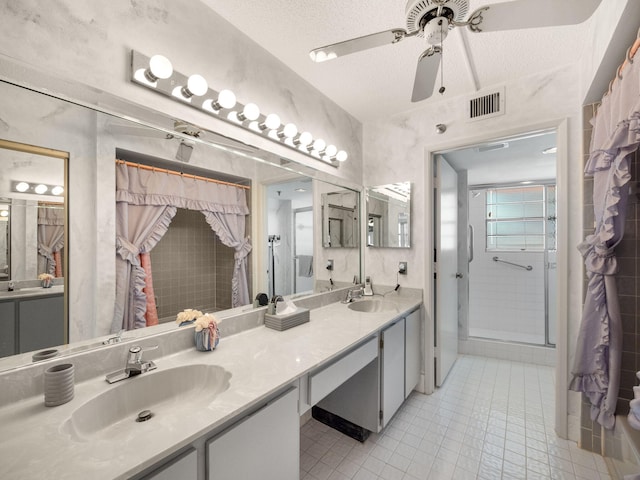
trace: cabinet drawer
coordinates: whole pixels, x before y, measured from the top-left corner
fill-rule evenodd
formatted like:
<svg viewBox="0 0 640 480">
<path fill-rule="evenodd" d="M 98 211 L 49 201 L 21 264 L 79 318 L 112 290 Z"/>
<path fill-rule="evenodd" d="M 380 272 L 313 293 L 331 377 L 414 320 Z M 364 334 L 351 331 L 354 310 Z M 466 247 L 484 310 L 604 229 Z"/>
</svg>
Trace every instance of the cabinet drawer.
<svg viewBox="0 0 640 480">
<path fill-rule="evenodd" d="M 378 338 L 373 338 L 327 367 L 309 375 L 308 394 L 308 400 L 310 405 L 314 405 L 334 390 L 377 357 L 378 353 Z"/>
</svg>

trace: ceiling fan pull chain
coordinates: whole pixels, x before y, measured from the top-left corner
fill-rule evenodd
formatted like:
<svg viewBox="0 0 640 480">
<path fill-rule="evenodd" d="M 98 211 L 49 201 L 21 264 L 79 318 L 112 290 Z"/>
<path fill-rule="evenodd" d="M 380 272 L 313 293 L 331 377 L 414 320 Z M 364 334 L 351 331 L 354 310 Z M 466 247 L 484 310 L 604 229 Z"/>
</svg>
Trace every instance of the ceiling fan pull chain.
<svg viewBox="0 0 640 480">
<path fill-rule="evenodd" d="M 442 96 L 446 90 L 444 86 L 443 73 L 444 64 L 443 59 L 443 39 L 442 20 L 440 20 L 440 34 L 441 32 L 440 39 L 440 67 L 441 87 L 439 88 L 439 92 Z"/>
</svg>

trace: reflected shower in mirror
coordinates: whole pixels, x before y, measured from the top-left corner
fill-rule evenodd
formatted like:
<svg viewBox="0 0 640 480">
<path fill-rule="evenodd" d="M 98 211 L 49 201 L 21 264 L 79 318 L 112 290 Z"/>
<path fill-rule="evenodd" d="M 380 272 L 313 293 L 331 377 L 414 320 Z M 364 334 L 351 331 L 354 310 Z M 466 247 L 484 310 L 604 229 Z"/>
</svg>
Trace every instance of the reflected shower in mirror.
<svg viewBox="0 0 640 480">
<path fill-rule="evenodd" d="M 372 247 L 397 248 L 410 248 L 410 229 L 411 191 L 410 182 L 393 183 L 366 188 L 367 202 L 367 246 Z"/>
<path fill-rule="evenodd" d="M 357 192 L 346 190 L 342 190 L 322 194 L 322 215 L 323 237 L 323 247 L 328 248 L 357 248 L 359 245 L 359 227 L 358 204 L 359 198 Z"/>
</svg>

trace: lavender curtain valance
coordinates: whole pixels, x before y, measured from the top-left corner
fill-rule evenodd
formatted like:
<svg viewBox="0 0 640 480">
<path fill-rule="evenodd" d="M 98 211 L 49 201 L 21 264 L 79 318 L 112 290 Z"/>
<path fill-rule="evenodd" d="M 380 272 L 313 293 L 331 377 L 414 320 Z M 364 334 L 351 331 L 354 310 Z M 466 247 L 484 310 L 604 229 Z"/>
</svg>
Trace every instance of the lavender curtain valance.
<svg viewBox="0 0 640 480">
<path fill-rule="evenodd" d="M 148 205 L 163 206 L 170 205 L 180 208 L 199 211 L 220 212 L 225 214 L 242 215 L 248 215 L 249 211 L 246 201 L 246 195 L 243 189 L 229 185 L 220 184 L 176 175 L 118 164 L 116 168 L 116 201 L 136 205 Z"/>
<path fill-rule="evenodd" d="M 618 268 L 614 249 L 623 238 L 628 192 L 628 183 L 631 178 L 629 167 L 629 155 L 637 150 L 640 143 L 640 62 L 636 61 L 623 70 L 623 79 L 616 83 L 616 88 L 608 95 L 604 97 L 596 115 L 592 120 L 593 130 L 589 155 L 584 174 L 594 176 L 594 199 L 595 231 L 578 247 L 584 258 L 588 280 L 588 287 L 576 349 L 570 389 L 584 393 L 591 403 L 591 418 L 607 428 L 613 428 L 615 421 L 615 410 L 618 396 L 622 346 L 622 326 L 615 279 Z"/>
</svg>

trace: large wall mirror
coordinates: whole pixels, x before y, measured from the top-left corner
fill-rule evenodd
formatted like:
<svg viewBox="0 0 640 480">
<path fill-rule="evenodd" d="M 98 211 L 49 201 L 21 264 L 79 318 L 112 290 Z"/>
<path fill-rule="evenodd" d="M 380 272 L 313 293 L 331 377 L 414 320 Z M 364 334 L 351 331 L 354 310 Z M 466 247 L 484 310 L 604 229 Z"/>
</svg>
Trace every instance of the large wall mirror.
<svg viewBox="0 0 640 480">
<path fill-rule="evenodd" d="M 271 292 L 278 294 L 300 294 L 323 290 L 323 279 L 313 266 L 325 263 L 321 229 L 312 226 L 321 222 L 320 192 L 341 190 L 357 200 L 360 192 L 327 182 L 325 176 L 264 151 L 204 129 L 196 137 L 176 128 L 175 119 L 115 100 L 111 104 L 124 104 L 122 115 L 102 112 L 0 81 L 0 94 L 3 99 L 3 120 L 8 125 L 1 135 L 11 141 L 68 152 L 69 157 L 65 183 L 65 160 L 38 155 L 47 165 L 36 164 L 35 156 L 19 160 L 14 152 L 4 151 L 2 172 L 12 174 L 10 179 L 64 186 L 67 218 L 63 264 L 68 257 L 67 270 L 59 281 L 67 299 L 63 321 L 71 344 L 62 350 L 98 347 L 118 329 L 114 322 L 116 297 L 116 159 L 135 164 L 243 185 L 249 212 L 246 216 L 245 234 L 252 247 L 247 259 L 248 299 L 242 308 L 246 309 L 258 292 L 269 292 L 271 272 L 276 278 Z M 156 290 L 151 302 L 158 308 L 158 323 L 173 327 L 176 312 L 186 308 L 200 308 L 204 311 L 217 311 L 222 319 L 233 305 L 227 301 L 234 267 L 234 250 L 224 245 L 214 244 L 207 223 L 192 212 L 179 212 L 173 219 L 174 225 L 151 252 Z M 11 271 L 21 262 L 13 258 L 14 246 L 8 244 L 17 227 L 0 219 L 0 251 L 12 251 L 8 262 L 0 260 L 0 273 Z M 356 253 L 339 262 L 344 278 L 350 280 L 361 273 L 360 255 Z M 31 360 L 30 349 L 16 345 L 15 356 L 0 361 L 0 369 L 14 368 Z M 11 215 L 17 210 L 10 188 L 0 191 L 0 218 Z M 41 173 L 57 164 L 58 177 L 32 178 L 21 167 L 30 165 Z M 277 271 L 267 269 L 269 237 L 272 233 L 280 236 L 273 261 Z M 7 286 L 14 279 L 6 273 L 0 280 L 1 302 L 11 301 Z M 33 208 L 49 211 L 56 209 L 53 198 L 38 198 Z M 207 238 L 186 249 L 185 228 Z M 188 276 L 200 279 L 181 294 L 173 295 Z M 157 327 L 135 329 L 135 337 L 156 331 Z M 5 314 L 0 307 L 0 329 L 13 315 Z M 206 251 L 207 273 L 192 274 L 203 265 Z M 25 277 L 36 279 L 38 262 Z M 224 299 L 204 298 L 213 291 Z M 147 117 L 133 116 L 142 110 Z M 20 338 L 20 332 L 12 332 L 13 338 Z M 177 256 L 178 251 L 191 257 Z"/>
<path fill-rule="evenodd" d="M 399 182 L 397 183 L 375 186 L 366 188 L 367 218 L 367 247 L 398 248 L 410 248 L 411 216 L 411 182 Z"/>
</svg>

